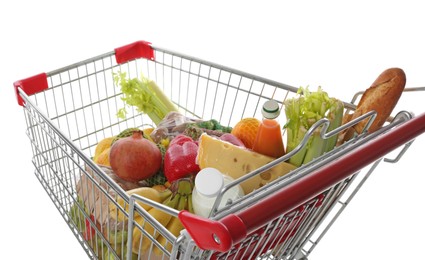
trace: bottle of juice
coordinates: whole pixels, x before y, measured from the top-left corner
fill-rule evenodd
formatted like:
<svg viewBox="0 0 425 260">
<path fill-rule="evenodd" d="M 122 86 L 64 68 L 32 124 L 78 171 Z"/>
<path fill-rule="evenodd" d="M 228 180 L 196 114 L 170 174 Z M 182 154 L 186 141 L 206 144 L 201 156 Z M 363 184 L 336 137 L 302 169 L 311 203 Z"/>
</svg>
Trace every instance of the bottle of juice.
<svg viewBox="0 0 425 260">
<path fill-rule="evenodd" d="M 255 142 L 252 149 L 258 153 L 276 158 L 283 156 L 285 153 L 284 146 L 282 138 L 281 126 L 276 119 L 280 114 L 279 107 L 278 103 L 274 100 L 270 100 L 264 103 L 262 111 L 263 118 L 258 130 Z"/>
</svg>

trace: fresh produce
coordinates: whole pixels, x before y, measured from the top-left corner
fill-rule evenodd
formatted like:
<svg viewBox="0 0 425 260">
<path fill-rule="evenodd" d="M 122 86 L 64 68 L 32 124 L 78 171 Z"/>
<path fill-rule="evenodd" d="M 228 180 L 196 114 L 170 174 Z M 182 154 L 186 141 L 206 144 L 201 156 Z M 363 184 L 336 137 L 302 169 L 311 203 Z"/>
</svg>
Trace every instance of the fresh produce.
<svg viewBox="0 0 425 260">
<path fill-rule="evenodd" d="M 131 127 L 122 131 L 117 135 L 113 137 L 111 137 L 112 139 L 111 145 L 118 140 L 122 138 L 128 137 L 133 135 L 134 132 L 142 131 L 142 134 L 143 138 L 148 139 L 146 140 L 152 141 L 151 137 L 150 139 L 150 134 L 153 130 L 154 129 L 150 127 L 148 128 L 141 129 L 137 127 Z"/>
<path fill-rule="evenodd" d="M 187 136 L 191 137 L 194 140 L 198 140 L 200 136 L 204 133 L 208 133 L 214 135 L 219 136 L 223 134 L 223 132 L 219 131 L 215 132 L 214 130 L 210 130 L 204 129 L 199 127 L 194 124 L 190 124 L 192 125 L 187 125 L 182 133 Z"/>
<path fill-rule="evenodd" d="M 188 117 L 176 111 L 172 111 L 166 115 L 166 116 L 157 126 L 151 133 L 150 136 L 154 142 L 159 143 L 165 140 L 171 140 L 175 137 L 181 134 L 187 135 L 196 141 L 202 133 L 207 133 L 211 135 L 220 136 L 226 133 L 231 133 L 232 127 L 227 126 L 223 125 L 215 119 L 205 120 L 193 118 Z"/>
<path fill-rule="evenodd" d="M 89 210 L 85 205 L 83 200 L 78 196 L 77 196 L 76 200 L 75 200 L 70 209 L 68 213 L 70 217 L 70 219 L 75 226 L 80 232 L 85 233 L 85 216 L 83 212 L 90 215 Z"/>
<path fill-rule="evenodd" d="M 106 150 L 111 147 L 112 143 L 115 138 L 116 137 L 107 137 L 103 139 L 96 145 L 95 152 L 93 158 L 94 161 L 96 161 L 100 154 L 101 154 Z"/>
<path fill-rule="evenodd" d="M 163 119 L 151 133 L 150 136 L 155 143 L 159 143 L 163 140 L 171 139 L 180 134 L 185 130 L 186 124 L 195 122 L 197 121 L 184 115 L 176 111 L 172 111 L 166 115 Z"/>
<path fill-rule="evenodd" d="M 222 173 L 230 176 L 234 179 L 237 179 L 274 160 L 275 158 L 262 155 L 252 151 L 249 149 L 237 146 L 218 138 L 203 134 L 199 140 L 199 148 L 197 158 L 197 162 L 201 170 L 202 169 L 209 167 L 215 168 Z M 285 162 L 282 162 L 272 168 L 241 183 L 244 193 L 247 194 L 286 174 L 297 167 L 293 165 Z"/>
<path fill-rule="evenodd" d="M 150 135 L 151 135 L 151 133 L 156 129 L 152 127 L 147 127 L 149 128 L 144 128 L 143 131 L 143 136 L 147 139 L 153 142 L 154 142 Z"/>
<path fill-rule="evenodd" d="M 81 173 L 81 176 L 76 185 L 76 190 L 79 200 L 81 201 L 80 205 L 83 205 L 88 215 L 93 214 L 96 220 L 102 225 L 108 222 L 109 220 L 108 202 L 110 198 L 109 196 L 116 196 L 114 189 L 111 189 L 107 183 L 103 179 L 103 178 L 93 171 L 90 167 L 86 167 L 84 172 Z M 124 180 L 117 176 L 110 167 L 102 166 L 100 165 L 101 170 L 113 181 L 125 191 L 144 186 L 146 186 L 146 182 L 132 182 Z"/>
<path fill-rule="evenodd" d="M 90 212 L 81 199 L 78 196 L 76 200 L 72 205 L 68 213 L 72 224 L 75 226 L 92 249 L 94 253 L 100 260 L 105 259 L 116 259 L 115 254 L 122 259 L 126 259 L 127 243 L 127 226 L 123 221 L 117 222 L 110 219 L 105 223 L 101 224 L 99 220 L 94 215 L 89 213 Z M 132 254 L 132 259 L 139 259 L 136 254 Z M 85 218 L 86 214 L 90 214 L 89 218 Z"/>
<path fill-rule="evenodd" d="M 198 165 L 196 163 L 196 158 L 198 151 L 198 144 L 191 138 L 185 135 L 181 134 L 176 137 L 171 141 L 167 150 L 165 154 L 164 161 L 164 172 L 165 176 L 169 182 L 173 182 L 181 178 L 185 177 L 189 175 L 196 174 L 200 170 Z"/>
<path fill-rule="evenodd" d="M 198 127 L 200 128 L 209 130 L 220 131 L 224 133 L 229 133 L 232 131 L 232 127 L 230 127 L 223 125 L 218 121 L 215 119 L 212 119 L 208 120 L 202 120 L 195 123 L 194 124 Z"/>
<path fill-rule="evenodd" d="M 244 143 L 238 138 L 234 135 L 229 133 L 225 133 L 217 138 L 221 139 L 220 140 L 226 141 L 233 144 L 234 145 L 241 147 L 245 147 Z"/>
<path fill-rule="evenodd" d="M 146 179 L 145 178 L 146 183 L 150 186 L 159 185 L 164 185 L 167 180 L 164 173 L 164 169 L 163 164 L 164 166 L 164 161 L 166 150 L 166 146 L 164 146 L 163 142 L 156 144 L 159 149 L 161 153 L 161 166 L 157 173 L 153 175 L 153 176 Z"/>
<path fill-rule="evenodd" d="M 193 186 L 193 181 L 190 179 L 184 178 L 186 179 L 181 179 L 173 183 L 170 188 L 172 191 L 172 195 L 167 198 L 162 204 L 175 209 L 185 209 L 193 212 L 189 204 L 191 197 Z M 139 225 L 143 227 L 144 231 L 150 235 L 148 236 L 143 234 L 141 230 L 136 226 L 133 230 L 133 235 L 132 252 L 141 255 L 145 253 L 149 249 L 152 244 L 152 239 L 158 239 L 160 234 L 156 231 L 155 227 L 150 224 L 144 217 L 140 215 L 136 215 L 134 219 Z M 166 228 L 172 219 L 172 215 L 165 212 L 156 207 L 152 207 L 147 213 L 158 221 L 162 225 Z M 176 232 L 177 227 L 172 226 L 172 229 Z"/>
<path fill-rule="evenodd" d="M 92 240 L 95 236 L 96 235 L 96 231 L 92 223 L 96 223 L 96 221 L 94 217 L 94 215 L 90 215 L 90 216 L 89 220 L 87 217 L 85 220 L 85 229 L 83 233 L 83 236 L 86 241 Z M 98 225 L 98 229 L 100 230 L 100 228 Z"/>
<path fill-rule="evenodd" d="M 163 202 L 172 195 L 171 190 L 162 185 L 156 185 L 152 187 L 141 187 L 126 191 L 129 196 L 136 194 L 143 197 L 159 203 Z M 117 202 L 109 202 L 109 213 L 112 218 L 119 221 L 125 221 L 127 218 L 122 209 L 128 212 L 129 212 L 129 205 L 121 198 L 123 197 L 118 197 Z M 140 206 L 146 210 L 150 210 L 152 207 L 137 200 L 137 202 Z M 115 203 L 116 203 L 122 208 L 120 210 Z"/>
<path fill-rule="evenodd" d="M 147 179 L 157 173 L 161 166 L 162 158 L 159 148 L 152 142 L 142 137 L 143 131 L 136 131 L 131 136 L 119 139 L 112 146 L 110 152 L 110 162 L 112 170 L 121 178 L 125 180 L 137 182 L 138 181 Z"/>
<path fill-rule="evenodd" d="M 253 145 L 254 144 L 261 121 L 259 119 L 252 117 L 248 117 L 240 120 L 233 128 L 231 132 L 232 134 L 242 141 L 247 148 L 252 149 Z"/>
<path fill-rule="evenodd" d="M 176 237 L 180 235 L 180 232 L 185 228 L 181 222 L 178 217 L 176 217 L 172 216 L 170 220 L 166 226 L 167 230 Z M 176 209 L 180 211 L 183 210 L 188 210 L 191 212 L 195 212 L 193 210 L 189 210 L 189 205 L 188 207 L 189 200 L 192 197 L 188 196 L 181 196 L 178 204 L 176 208 Z M 167 251 L 171 252 L 172 248 L 172 244 L 169 242 L 167 240 L 164 236 L 160 235 L 157 238 L 157 240 L 161 246 L 165 247 Z M 163 255 L 162 251 L 159 247 L 155 246 L 153 250 L 155 254 L 159 256 Z"/>
<path fill-rule="evenodd" d="M 122 131 L 117 135 L 113 138 L 111 145 L 118 140 L 122 138 L 128 137 L 133 135 L 134 132 L 140 131 L 140 129 L 136 127 L 131 127 Z M 143 132 L 142 136 L 145 138 L 145 134 Z"/>
<path fill-rule="evenodd" d="M 95 152 L 93 157 L 93 161 L 98 164 L 101 165 L 106 166 L 110 166 L 109 154 L 111 146 L 116 137 L 114 136 L 110 136 L 112 137 L 107 137 L 103 139 L 96 145 Z"/>
<path fill-rule="evenodd" d="M 316 92 L 311 92 L 306 88 L 299 88 L 298 94 L 304 94 L 294 98 L 288 99 L 284 102 L 287 121 L 285 125 L 287 132 L 287 139 L 286 152 L 288 153 L 295 149 L 300 144 L 310 127 L 319 120 L 326 117 L 330 122 L 328 132 L 340 126 L 342 122 L 344 107 L 343 103 L 339 100 L 328 96 L 328 94 L 319 87 Z M 328 139 L 323 139 L 320 135 L 321 128 L 318 128 L 308 140 L 307 144 L 298 152 L 289 159 L 290 164 L 297 166 L 307 163 L 314 159 L 331 150 L 335 147 L 337 140 L 336 135 Z"/>
<path fill-rule="evenodd" d="M 118 118 L 125 118 L 126 114 L 126 106 L 133 106 L 137 109 L 138 112 L 146 113 L 157 126 L 161 121 L 169 112 L 178 110 L 176 106 L 171 101 L 162 91 L 155 82 L 146 78 L 142 75 L 140 79 L 138 78 L 128 79 L 125 72 L 114 73 L 114 80 L 115 84 L 119 85 L 123 94 L 122 100 L 126 103 L 125 107 L 119 110 L 117 114 Z"/>
<path fill-rule="evenodd" d="M 98 143 L 95 149 L 95 153 L 93 157 L 93 161 L 99 165 L 106 166 L 110 167 L 110 158 L 109 160 L 110 151 L 112 144 L 118 140 L 122 138 L 128 137 L 132 135 L 135 131 L 140 131 L 140 129 L 136 127 L 132 127 L 124 130 L 119 133 L 118 135 L 104 138 Z M 147 139 L 148 140 L 152 141 L 152 140 L 149 135 L 153 130 L 153 128 L 145 128 L 147 129 L 143 129 L 143 137 Z"/>
<path fill-rule="evenodd" d="M 104 166 L 110 166 L 110 160 L 109 158 L 111 147 L 108 147 L 100 153 L 97 157 L 93 159 L 96 164 Z"/>
</svg>

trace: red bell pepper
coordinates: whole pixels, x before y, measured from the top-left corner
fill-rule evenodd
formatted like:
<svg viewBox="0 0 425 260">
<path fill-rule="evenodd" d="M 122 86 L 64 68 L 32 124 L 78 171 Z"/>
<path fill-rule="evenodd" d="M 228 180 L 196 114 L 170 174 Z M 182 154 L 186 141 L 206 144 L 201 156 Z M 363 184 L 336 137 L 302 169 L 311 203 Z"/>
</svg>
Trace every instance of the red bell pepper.
<svg viewBox="0 0 425 260">
<path fill-rule="evenodd" d="M 96 233 L 96 231 L 93 226 L 92 226 L 90 221 L 91 219 L 94 223 L 95 219 L 93 215 L 90 215 L 90 220 L 89 219 L 86 218 L 85 221 L 85 230 L 83 234 L 84 239 L 87 241 L 91 240 L 93 238 Z"/>
<path fill-rule="evenodd" d="M 200 169 L 196 161 L 197 154 L 198 150 L 198 143 L 192 139 L 192 138 L 182 134 L 181 134 L 172 139 L 169 145 L 165 154 L 164 161 L 164 172 L 165 176 L 170 183 L 176 180 L 180 179 L 189 175 L 193 175 L 200 171 Z"/>
</svg>

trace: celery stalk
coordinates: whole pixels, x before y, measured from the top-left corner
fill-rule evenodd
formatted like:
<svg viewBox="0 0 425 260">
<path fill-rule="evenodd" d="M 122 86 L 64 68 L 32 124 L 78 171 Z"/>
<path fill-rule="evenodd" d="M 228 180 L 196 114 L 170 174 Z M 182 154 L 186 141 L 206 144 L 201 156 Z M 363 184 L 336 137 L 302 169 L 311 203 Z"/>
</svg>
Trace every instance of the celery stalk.
<svg viewBox="0 0 425 260">
<path fill-rule="evenodd" d="M 306 88 L 300 88 L 298 93 L 304 93 L 298 97 L 286 100 L 284 103 L 285 107 L 285 113 L 287 120 L 285 127 L 287 131 L 287 145 L 286 149 L 287 153 L 295 149 L 302 141 L 308 130 L 313 125 L 319 120 L 326 117 L 330 122 L 327 132 L 336 128 L 341 125 L 343 113 L 343 103 L 335 98 L 331 98 L 319 87 L 316 92 L 311 92 Z M 324 139 L 320 136 L 321 127 L 314 131 L 303 148 L 289 159 L 290 163 L 296 166 L 300 166 L 320 156 L 324 153 L 329 151 L 335 147 L 337 139 L 337 135 Z"/>
<path fill-rule="evenodd" d="M 303 127 L 299 126 L 300 127 L 288 127 L 288 123 L 284 126 L 287 127 L 287 141 L 288 139 L 286 150 L 287 153 L 290 152 L 296 148 L 298 144 L 302 141 L 305 134 L 307 130 Z M 305 156 L 307 152 L 307 145 L 303 146 L 305 147 L 302 147 L 300 151 L 299 151 L 295 154 L 289 159 L 289 163 L 290 163 L 296 166 L 299 166 L 303 163 Z M 292 121 L 288 121 L 289 124 Z"/>
<path fill-rule="evenodd" d="M 344 112 L 344 107 L 343 103 L 339 101 L 335 105 L 331 106 L 330 113 L 329 113 L 327 118 L 330 120 L 330 124 L 328 128 L 328 132 L 329 132 L 333 130 L 342 125 L 343 116 Z M 324 152 L 328 152 L 332 150 L 336 145 L 338 140 L 338 134 L 335 135 L 330 137 L 327 141 L 326 147 Z"/>
<path fill-rule="evenodd" d="M 320 156 L 324 153 L 326 146 L 327 140 L 322 138 L 320 135 L 320 132 L 316 130 L 310 137 L 308 142 L 306 146 L 307 151 L 304 158 L 303 163 L 304 164 L 311 161 Z"/>
<path fill-rule="evenodd" d="M 126 114 L 126 106 L 134 106 L 138 112 L 147 114 L 157 126 L 161 121 L 169 112 L 178 111 L 176 106 L 168 98 L 156 84 L 155 82 L 146 78 L 142 74 L 141 79 L 137 78 L 127 79 L 125 71 L 119 73 L 114 73 L 114 80 L 115 84 L 119 85 L 123 94 L 122 100 L 125 102 L 125 107 L 118 110 L 117 117 L 121 118 L 125 118 Z"/>
</svg>

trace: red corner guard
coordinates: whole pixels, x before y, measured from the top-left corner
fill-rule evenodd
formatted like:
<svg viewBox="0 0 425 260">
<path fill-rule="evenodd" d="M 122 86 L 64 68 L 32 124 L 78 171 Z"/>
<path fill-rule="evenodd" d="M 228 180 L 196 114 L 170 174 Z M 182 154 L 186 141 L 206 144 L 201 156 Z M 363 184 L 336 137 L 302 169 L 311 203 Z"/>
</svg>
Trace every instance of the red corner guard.
<svg viewBox="0 0 425 260">
<path fill-rule="evenodd" d="M 35 94 L 44 90 L 48 88 L 47 75 L 46 73 L 41 73 L 34 76 L 14 82 L 15 92 L 18 102 L 19 105 L 22 106 L 24 105 L 24 102 L 18 91 L 18 87 L 22 89 L 27 95 L 30 95 Z"/>
<path fill-rule="evenodd" d="M 245 238 L 247 234 L 245 225 L 240 218 L 233 214 L 228 215 L 219 221 L 216 221 L 198 216 L 184 210 L 180 212 L 178 217 L 198 247 L 204 250 L 213 250 L 221 252 L 228 252 L 234 244 Z M 233 227 L 230 229 L 226 228 L 228 227 Z"/>
<path fill-rule="evenodd" d="M 152 47 L 151 48 L 151 43 L 146 41 L 138 41 L 121 47 L 115 48 L 115 53 L 116 61 L 119 65 L 120 64 L 139 58 L 145 58 L 147 59 L 154 60 L 154 51 Z"/>
</svg>

